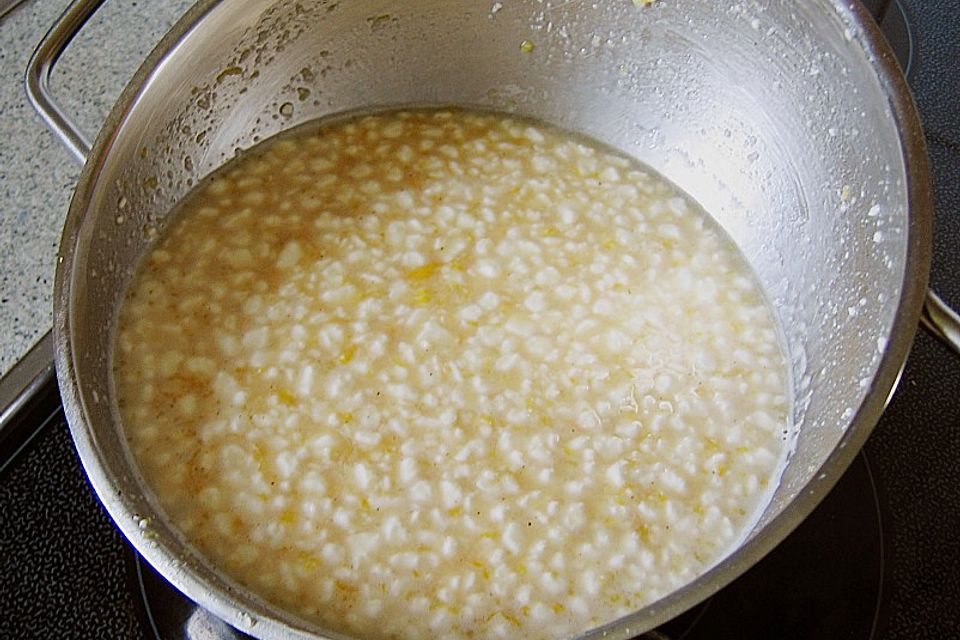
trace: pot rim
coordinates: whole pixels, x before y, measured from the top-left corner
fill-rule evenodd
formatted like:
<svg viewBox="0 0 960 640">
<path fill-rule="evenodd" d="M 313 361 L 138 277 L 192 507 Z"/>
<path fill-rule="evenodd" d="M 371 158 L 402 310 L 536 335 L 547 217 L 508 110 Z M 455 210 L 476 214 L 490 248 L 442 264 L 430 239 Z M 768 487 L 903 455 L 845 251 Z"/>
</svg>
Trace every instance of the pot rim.
<svg viewBox="0 0 960 640">
<path fill-rule="evenodd" d="M 932 251 L 932 226 L 933 206 L 929 160 L 921 124 L 910 90 L 889 45 L 863 4 L 846 0 L 825 0 L 825 4 L 849 27 L 868 58 L 865 63 L 875 73 L 895 122 L 906 174 L 908 223 L 907 246 L 901 290 L 886 348 L 866 396 L 840 440 L 816 474 L 782 512 L 720 563 L 687 585 L 639 610 L 579 637 L 627 639 L 670 620 L 719 591 L 750 568 L 787 537 L 822 501 L 853 461 L 878 422 L 899 381 L 917 329 L 927 290 Z M 200 0 L 177 21 L 142 63 L 117 100 L 99 132 L 82 171 L 68 211 L 60 244 L 55 282 L 53 334 L 55 365 L 65 413 L 78 454 L 95 492 L 126 539 L 170 582 L 207 610 L 245 632 L 266 638 L 283 637 L 313 638 L 317 636 L 287 620 L 272 617 L 273 605 L 260 606 L 258 612 L 241 610 L 233 598 L 231 582 L 225 580 L 223 589 L 213 589 L 197 570 L 166 545 L 149 542 L 106 470 L 75 370 L 77 346 L 72 339 L 71 285 L 74 277 L 75 246 L 104 162 L 114 141 L 116 131 L 136 105 L 139 93 L 187 33 L 223 0 Z"/>
</svg>

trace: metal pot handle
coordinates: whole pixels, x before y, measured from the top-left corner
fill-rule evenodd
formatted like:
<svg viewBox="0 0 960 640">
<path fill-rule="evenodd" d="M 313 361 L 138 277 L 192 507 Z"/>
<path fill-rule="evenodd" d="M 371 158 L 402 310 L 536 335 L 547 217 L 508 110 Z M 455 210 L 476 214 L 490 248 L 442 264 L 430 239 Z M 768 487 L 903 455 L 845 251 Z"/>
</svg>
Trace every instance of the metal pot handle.
<svg viewBox="0 0 960 640">
<path fill-rule="evenodd" d="M 67 46 L 104 0 L 75 0 L 47 33 L 31 57 L 25 76 L 26 92 L 29 100 L 47 125 L 80 164 L 84 163 L 91 149 L 90 141 L 53 98 L 49 85 L 50 76 L 54 66 Z M 53 360 L 53 340 L 50 330 L 0 379 L 0 471 L 13 459 L 34 433 L 19 426 L 17 418 L 30 409 L 35 400 L 55 376 Z"/>
<path fill-rule="evenodd" d="M 26 93 L 32 105 L 42 118 L 47 126 L 80 164 L 84 164 L 92 146 L 88 138 L 71 119 L 54 98 L 50 89 L 50 77 L 54 67 L 65 49 L 97 9 L 103 4 L 104 0 L 75 0 L 54 24 L 43 38 L 30 59 L 25 76 Z"/>
<path fill-rule="evenodd" d="M 960 356 L 960 315 L 946 304 L 931 288 L 927 293 L 920 320 L 922 326 L 945 343 L 949 347 L 953 349 L 956 354 Z"/>
</svg>

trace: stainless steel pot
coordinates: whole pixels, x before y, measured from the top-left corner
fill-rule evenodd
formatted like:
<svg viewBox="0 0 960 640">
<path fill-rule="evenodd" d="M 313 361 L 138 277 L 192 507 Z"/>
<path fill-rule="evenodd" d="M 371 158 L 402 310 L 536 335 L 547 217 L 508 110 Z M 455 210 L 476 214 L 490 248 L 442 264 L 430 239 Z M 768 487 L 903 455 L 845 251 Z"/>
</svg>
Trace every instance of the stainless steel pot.
<svg viewBox="0 0 960 640">
<path fill-rule="evenodd" d="M 97 494 L 128 539 L 165 577 L 204 607 L 243 631 L 265 639 L 325 634 L 242 589 L 196 553 L 164 519 L 130 456 L 113 401 L 110 373 L 112 326 L 130 270 L 164 224 L 166 213 L 196 182 L 244 147 L 307 120 L 346 110 L 403 104 L 466 104 L 515 112 L 588 134 L 632 154 L 673 180 L 712 213 L 743 250 L 765 288 L 783 328 L 793 378 L 795 449 L 772 501 L 746 543 L 712 571 L 660 601 L 583 637 L 627 638 L 654 627 L 712 594 L 755 563 L 802 521 L 838 479 L 874 427 L 898 379 L 921 314 L 957 346 L 957 318 L 926 290 L 931 241 L 929 174 L 922 134 L 906 85 L 887 47 L 860 4 L 846 0 L 792 0 L 709 2 L 690 0 L 630 1 L 354 0 L 203 0 L 185 15 L 147 59 L 117 102 L 91 151 L 44 87 L 52 66 L 70 38 L 103 0 L 79 0 L 39 47 L 27 76 L 33 102 L 78 158 L 87 159 L 64 228 L 56 282 L 55 353 L 61 393 L 78 451 Z"/>
</svg>

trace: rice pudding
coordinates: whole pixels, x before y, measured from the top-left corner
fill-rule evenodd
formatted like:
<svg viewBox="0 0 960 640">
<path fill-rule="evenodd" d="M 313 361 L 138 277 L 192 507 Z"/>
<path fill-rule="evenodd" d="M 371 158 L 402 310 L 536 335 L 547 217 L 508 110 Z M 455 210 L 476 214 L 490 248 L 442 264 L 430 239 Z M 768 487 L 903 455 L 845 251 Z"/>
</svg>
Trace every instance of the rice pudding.
<svg viewBox="0 0 960 640">
<path fill-rule="evenodd" d="M 775 322 L 751 273 L 731 242 L 701 210 L 654 172 L 611 150 L 540 124 L 496 114 L 455 110 L 410 110 L 371 115 L 301 128 L 254 148 L 197 187 L 186 199 L 135 275 L 120 313 L 114 357 L 116 398 L 134 457 L 168 516 L 212 563 L 265 598 L 329 629 L 367 638 L 558 638 L 576 634 L 640 608 L 697 577 L 740 542 L 769 498 L 784 456 L 788 409 L 787 375 Z"/>
</svg>

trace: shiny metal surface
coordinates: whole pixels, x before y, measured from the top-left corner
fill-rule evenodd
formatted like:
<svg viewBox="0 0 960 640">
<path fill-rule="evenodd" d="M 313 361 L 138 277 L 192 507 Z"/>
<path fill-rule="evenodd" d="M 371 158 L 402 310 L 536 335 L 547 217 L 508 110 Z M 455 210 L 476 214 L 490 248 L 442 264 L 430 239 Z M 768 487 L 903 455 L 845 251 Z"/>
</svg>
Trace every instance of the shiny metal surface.
<svg viewBox="0 0 960 640">
<path fill-rule="evenodd" d="M 951 348 L 956 354 L 960 355 L 960 315 L 946 305 L 936 293 L 929 291 L 921 319 L 922 325 L 929 330 Z"/>
<path fill-rule="evenodd" d="M 28 98 L 49 127 L 76 160 L 83 164 L 91 146 L 86 137 L 57 103 L 50 90 L 49 81 L 52 70 L 63 51 L 85 22 L 101 4 L 104 0 L 94 0 L 74 3 L 49 31 L 31 58 L 25 80 L 26 91 Z M 53 359 L 53 336 L 51 331 L 46 333 L 16 365 L 0 381 L 0 439 L 20 411 L 55 375 Z M 0 18 L 20 3 L 0 3 Z M 0 460 L 1 468 L 7 460 Z"/>
<path fill-rule="evenodd" d="M 794 453 L 771 503 L 747 543 L 708 573 L 661 601 L 583 637 L 629 638 L 660 624 L 721 588 L 784 538 L 828 492 L 869 434 L 896 385 L 924 303 L 930 257 L 931 207 L 926 153 L 916 113 L 894 59 L 861 6 L 836 0 L 706 3 L 699 0 L 674 0 L 640 8 L 631 2 L 529 2 L 479 4 L 472 0 L 424 0 L 409 3 L 245 0 L 204 0 L 190 11 L 152 53 L 117 103 L 88 158 L 66 222 L 56 286 L 55 331 L 57 371 L 74 439 L 94 488 L 125 535 L 165 577 L 228 623 L 259 637 L 309 637 L 325 633 L 259 599 L 217 572 L 166 524 L 130 458 L 112 400 L 110 369 L 113 319 L 133 265 L 163 226 L 167 211 L 194 183 L 243 148 L 301 122 L 337 112 L 402 104 L 465 104 L 516 112 L 593 136 L 639 158 L 692 194 L 733 237 L 762 281 L 780 322 L 793 376 Z M 535 43 L 532 52 L 520 50 L 525 39 Z"/>
<path fill-rule="evenodd" d="M 99 6 L 103 4 L 103 0 L 81 0 L 71 4 L 57 22 L 52 26 L 31 57 L 25 77 L 25 86 L 28 99 L 54 134 L 80 164 L 85 162 L 91 148 L 91 144 L 86 136 L 57 102 L 50 88 L 50 77 L 56 63 L 73 38 Z"/>
<path fill-rule="evenodd" d="M 5 16 L 11 12 L 21 4 L 25 0 L 0 0 L 0 20 L 2 20 Z"/>
<path fill-rule="evenodd" d="M 10 435 L 15 432 L 16 421 L 21 418 L 21 414 L 48 383 L 53 380 L 55 373 L 53 358 L 53 335 L 48 331 L 9 372 L 0 379 L 0 473 L 6 467 L 23 445 L 23 439 Z"/>
</svg>

